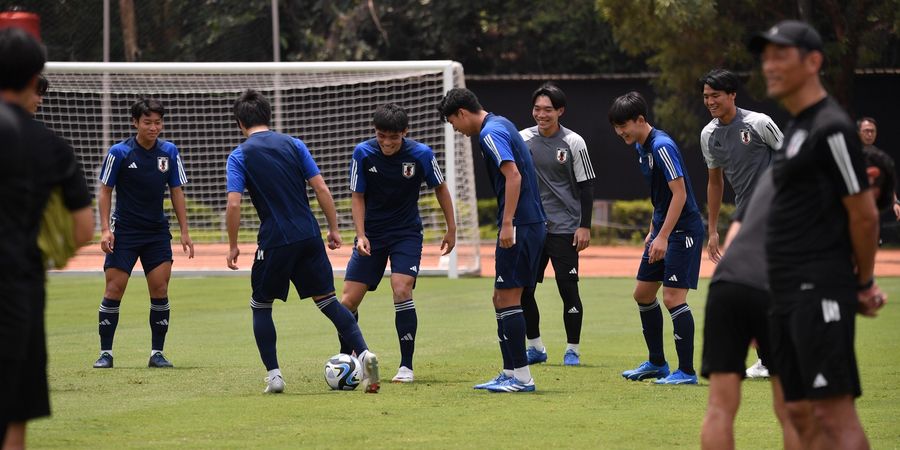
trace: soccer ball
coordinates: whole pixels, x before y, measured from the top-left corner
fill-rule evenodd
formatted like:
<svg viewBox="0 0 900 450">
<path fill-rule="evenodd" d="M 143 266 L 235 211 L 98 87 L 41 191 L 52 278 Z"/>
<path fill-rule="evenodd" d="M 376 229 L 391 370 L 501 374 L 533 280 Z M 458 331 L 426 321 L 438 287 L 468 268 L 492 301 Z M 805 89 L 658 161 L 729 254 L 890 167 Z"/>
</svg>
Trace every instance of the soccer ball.
<svg viewBox="0 0 900 450">
<path fill-rule="evenodd" d="M 337 354 L 332 357 L 325 363 L 324 370 L 325 380 L 332 390 L 353 390 L 357 388 L 360 383 L 361 370 L 361 366 L 358 360 L 353 356 L 346 354 Z"/>
</svg>

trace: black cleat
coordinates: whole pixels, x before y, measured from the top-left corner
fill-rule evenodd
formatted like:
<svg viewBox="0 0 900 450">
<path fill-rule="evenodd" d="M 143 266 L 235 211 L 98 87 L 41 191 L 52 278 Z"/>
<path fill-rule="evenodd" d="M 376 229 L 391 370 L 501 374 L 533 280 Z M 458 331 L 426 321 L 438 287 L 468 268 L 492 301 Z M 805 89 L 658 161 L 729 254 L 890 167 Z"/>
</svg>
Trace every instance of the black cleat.
<svg viewBox="0 0 900 450">
<path fill-rule="evenodd" d="M 173 367 L 172 363 L 167 360 L 163 355 L 162 352 L 155 352 L 150 358 L 148 362 L 148 367 L 155 368 L 171 368 Z"/>
<path fill-rule="evenodd" d="M 93 365 L 93 368 L 113 368 L 113 356 L 107 352 L 103 352 Z"/>
</svg>

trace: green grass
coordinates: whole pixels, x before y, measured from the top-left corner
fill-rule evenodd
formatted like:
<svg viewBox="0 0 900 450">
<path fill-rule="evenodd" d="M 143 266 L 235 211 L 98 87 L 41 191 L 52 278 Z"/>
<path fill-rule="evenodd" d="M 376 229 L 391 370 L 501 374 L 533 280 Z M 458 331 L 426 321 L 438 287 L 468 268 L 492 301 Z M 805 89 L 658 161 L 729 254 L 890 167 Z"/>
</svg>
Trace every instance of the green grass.
<svg viewBox="0 0 900 450">
<path fill-rule="evenodd" d="M 96 314 L 103 287 L 102 277 L 51 277 L 47 313 L 53 417 L 31 423 L 28 438 L 34 448 L 107 448 L 172 446 L 199 448 L 351 448 L 363 445 L 376 448 L 656 448 L 665 447 L 696 448 L 708 392 L 706 385 L 671 387 L 624 381 L 618 373 L 639 363 L 646 356 L 637 311 L 630 297 L 632 279 L 585 279 L 580 283 L 586 311 L 582 343 L 583 367 L 570 368 L 560 365 L 565 338 L 554 284 L 539 287 L 544 339 L 550 353 L 550 363 L 532 368 L 539 391 L 533 394 L 503 395 L 471 390 L 472 385 L 494 376 L 499 365 L 494 314 L 490 300 L 492 284 L 488 279 L 421 278 L 415 293 L 419 322 L 414 385 L 384 384 L 379 395 L 329 391 L 322 376 L 322 365 L 338 348 L 333 327 L 308 300 L 275 305 L 280 363 L 287 382 L 286 392 L 278 396 L 262 395 L 264 371 L 253 340 L 248 303 L 250 282 L 247 277 L 176 278 L 171 282 L 172 324 L 166 348 L 175 370 L 146 369 L 149 354 L 148 299 L 143 278 L 135 277 L 124 300 L 116 338 L 114 370 L 94 370 L 89 367 L 97 355 Z M 877 320 L 858 319 L 857 346 L 864 391 L 857 407 L 874 448 L 895 448 L 900 442 L 900 307 L 889 304 Z M 751 381 L 744 384 L 744 400 L 736 424 L 737 448 L 779 448 L 779 432 L 771 410 L 768 382 Z M 385 282 L 361 306 L 361 324 L 370 347 L 380 355 L 385 379 L 392 376 L 399 360 L 389 289 Z M 705 283 L 688 297 L 698 325 L 695 362 L 699 365 Z M 882 286 L 889 292 L 900 292 L 900 279 L 881 279 Z M 674 346 L 668 338 L 666 352 L 674 360 Z M 666 319 L 666 336 L 671 336 L 671 323 Z"/>
</svg>

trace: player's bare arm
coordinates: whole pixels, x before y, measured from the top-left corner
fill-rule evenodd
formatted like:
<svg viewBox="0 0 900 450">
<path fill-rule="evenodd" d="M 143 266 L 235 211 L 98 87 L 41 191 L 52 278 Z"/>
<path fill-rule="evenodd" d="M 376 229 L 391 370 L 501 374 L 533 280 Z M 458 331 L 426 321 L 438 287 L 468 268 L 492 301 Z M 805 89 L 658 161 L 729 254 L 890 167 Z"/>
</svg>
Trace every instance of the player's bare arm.
<svg viewBox="0 0 900 450">
<path fill-rule="evenodd" d="M 435 187 L 435 195 L 443 213 L 447 226 L 447 230 L 442 240 L 441 245 L 442 255 L 447 255 L 455 248 L 456 240 L 456 226 L 454 210 L 450 193 L 445 182 Z"/>
<path fill-rule="evenodd" d="M 724 189 L 724 178 L 721 166 L 713 169 L 708 169 L 708 183 L 707 188 L 708 210 L 708 235 L 709 237 L 707 250 L 710 258 L 714 263 L 718 263 L 721 257 L 722 251 L 719 246 L 718 223 L 718 217 L 721 205 Z"/>
<path fill-rule="evenodd" d="M 189 227 L 186 210 L 185 194 L 182 187 L 178 186 L 170 189 L 170 195 L 176 217 L 179 223 L 180 231 L 180 240 L 184 253 L 188 255 L 189 259 L 194 258 L 194 246 L 189 234 Z"/>
<path fill-rule="evenodd" d="M 112 253 L 115 242 L 115 237 L 110 228 L 111 201 L 113 188 L 106 185 L 101 185 L 98 200 L 98 204 L 101 226 L 101 250 L 105 253 Z"/>
<path fill-rule="evenodd" d="M 315 192 L 317 200 L 327 220 L 329 229 L 327 239 L 329 249 L 334 250 L 341 247 L 342 241 L 339 232 L 335 206 L 331 193 L 321 174 L 309 178 L 308 182 Z"/>
<path fill-rule="evenodd" d="M 500 167 L 500 172 L 505 176 L 505 206 L 499 235 L 500 245 L 501 248 L 511 248 L 515 243 L 515 231 L 513 225 L 513 220 L 517 207 L 520 194 L 521 180 L 521 176 L 515 163 L 510 161 L 504 161 Z"/>
<path fill-rule="evenodd" d="M 365 232 L 365 194 L 358 192 L 351 192 L 351 209 L 352 217 L 356 233 L 356 250 L 362 255 L 367 256 L 371 256 L 371 249 L 370 244 Z"/>
<path fill-rule="evenodd" d="M 238 233 L 240 225 L 240 215 L 242 194 L 237 192 L 228 192 L 225 217 L 226 219 L 226 226 L 229 243 L 229 252 L 227 258 L 227 266 L 233 270 L 238 270 L 237 261 L 240 251 L 238 245 Z"/>
<path fill-rule="evenodd" d="M 868 189 L 861 192 L 842 198 L 842 203 L 847 211 L 850 237 L 857 268 L 857 280 L 862 289 L 858 292 L 859 310 L 863 315 L 874 316 L 879 308 L 883 305 L 884 294 L 874 281 L 874 262 L 879 232 L 879 218 L 872 194 Z"/>
<path fill-rule="evenodd" d="M 672 192 L 672 198 L 663 224 L 650 245 L 649 254 L 649 263 L 654 263 L 663 260 L 667 251 L 668 239 L 676 224 L 677 223 L 686 200 L 686 189 L 683 176 L 673 180 L 668 183 L 669 187 Z"/>
</svg>

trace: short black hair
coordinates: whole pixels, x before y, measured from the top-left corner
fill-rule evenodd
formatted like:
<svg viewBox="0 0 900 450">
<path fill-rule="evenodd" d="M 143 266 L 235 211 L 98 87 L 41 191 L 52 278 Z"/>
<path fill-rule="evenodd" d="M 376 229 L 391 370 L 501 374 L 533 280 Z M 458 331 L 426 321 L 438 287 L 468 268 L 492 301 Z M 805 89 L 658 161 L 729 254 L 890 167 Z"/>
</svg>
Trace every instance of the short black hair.
<svg viewBox="0 0 900 450">
<path fill-rule="evenodd" d="M 868 122 L 872 123 L 877 129 L 877 123 L 875 119 L 871 117 L 865 116 L 860 118 L 857 121 L 857 129 L 861 128 L 863 122 Z"/>
<path fill-rule="evenodd" d="M 155 99 L 147 97 L 143 97 L 134 103 L 131 107 L 131 116 L 133 120 L 138 120 L 142 117 L 151 115 L 153 113 L 158 113 L 161 119 L 165 114 L 165 110 L 161 102 Z"/>
<path fill-rule="evenodd" d="M 9 27 L 0 29 L 0 89 L 18 91 L 24 90 L 34 76 L 41 72 L 46 62 L 46 55 L 44 47 L 32 36 L 21 28 Z"/>
<path fill-rule="evenodd" d="M 49 81 L 44 75 L 39 75 L 36 90 L 38 95 L 42 97 L 46 96 L 46 95 L 49 90 Z"/>
<path fill-rule="evenodd" d="M 874 180 L 872 186 L 880 188 L 880 194 L 876 201 L 878 208 L 883 210 L 892 207 L 896 185 L 896 174 L 894 161 L 888 154 L 881 150 L 871 146 L 865 146 L 863 149 L 864 158 L 867 166 L 877 167 L 880 172 L 879 176 Z"/>
<path fill-rule="evenodd" d="M 534 104 L 539 96 L 547 96 L 553 106 L 554 109 L 559 109 L 566 106 L 566 97 L 564 92 L 552 82 L 547 82 L 539 87 L 532 95 L 532 104 Z"/>
<path fill-rule="evenodd" d="M 243 127 L 248 128 L 261 125 L 269 126 L 271 119 L 271 106 L 268 100 L 259 92 L 252 89 L 248 89 L 240 95 L 234 104 L 233 109 L 235 118 Z"/>
<path fill-rule="evenodd" d="M 711 70 L 698 80 L 699 87 L 702 92 L 704 85 L 709 85 L 712 89 L 725 92 L 729 94 L 735 94 L 740 85 L 740 82 L 737 76 L 732 72 L 726 69 L 718 68 Z"/>
<path fill-rule="evenodd" d="M 409 120 L 406 111 L 398 105 L 393 103 L 389 103 L 380 106 L 376 109 L 373 115 L 373 125 L 376 130 L 387 132 L 403 132 L 409 127 Z"/>
<path fill-rule="evenodd" d="M 631 91 L 616 98 L 609 109 L 608 116 L 610 123 L 614 125 L 621 125 L 630 120 L 637 120 L 638 117 L 642 116 L 647 120 L 648 111 L 648 107 L 646 102 L 642 95 L 636 91 Z"/>
<path fill-rule="evenodd" d="M 439 112 L 442 120 L 446 121 L 448 117 L 454 114 L 460 109 L 465 109 L 470 112 L 475 113 L 479 112 L 484 109 L 473 92 L 465 88 L 453 88 L 446 93 L 437 106 Z"/>
</svg>

